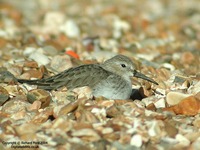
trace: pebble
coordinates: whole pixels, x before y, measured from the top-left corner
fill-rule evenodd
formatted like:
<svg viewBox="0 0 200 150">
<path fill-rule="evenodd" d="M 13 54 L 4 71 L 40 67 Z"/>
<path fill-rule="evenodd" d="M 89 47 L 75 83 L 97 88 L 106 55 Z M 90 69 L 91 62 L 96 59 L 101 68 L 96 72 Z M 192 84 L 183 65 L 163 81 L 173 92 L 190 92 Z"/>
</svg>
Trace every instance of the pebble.
<svg viewBox="0 0 200 150">
<path fill-rule="evenodd" d="M 162 66 L 170 70 L 170 71 L 174 71 L 175 69 L 175 68 L 172 64 L 166 63 L 165 63 L 160 66 Z"/>
<path fill-rule="evenodd" d="M 173 106 L 162 109 L 166 111 L 171 111 L 175 113 L 176 114 L 182 115 L 193 116 L 198 115 L 196 114 L 200 113 L 200 100 L 198 99 L 194 96 L 191 96 L 187 97 L 184 99 L 179 103 Z"/>
<path fill-rule="evenodd" d="M 175 125 L 175 122 L 173 120 L 169 120 L 164 122 L 165 130 L 168 136 L 172 138 L 173 138 L 178 134 L 178 130 Z"/>
<path fill-rule="evenodd" d="M 33 61 L 27 61 L 24 63 L 24 67 L 37 68 L 38 66 L 37 62 Z"/>
<path fill-rule="evenodd" d="M 109 59 L 117 54 L 114 53 L 109 51 L 110 52 L 106 51 L 93 51 L 90 55 L 90 56 L 98 61 L 98 62 L 102 62 L 106 60 L 107 59 Z"/>
<path fill-rule="evenodd" d="M 179 143 L 177 144 L 180 144 L 182 146 L 189 146 L 190 145 L 190 141 L 184 136 L 180 134 L 177 134 L 175 138 Z"/>
<path fill-rule="evenodd" d="M 44 17 L 44 25 L 42 31 L 46 33 L 58 34 L 59 32 L 59 27 L 62 26 L 63 22 L 64 24 L 65 19 L 65 15 L 62 13 L 54 11 L 46 13 L 46 15 Z"/>
<path fill-rule="evenodd" d="M 102 134 L 109 134 L 113 133 L 113 129 L 111 127 L 107 127 L 103 129 L 102 130 Z"/>
<path fill-rule="evenodd" d="M 29 139 L 32 139 L 36 138 L 36 134 L 35 133 L 41 128 L 36 124 L 32 123 L 28 122 L 30 123 L 24 123 L 18 126 L 16 126 L 15 131 L 18 136 L 20 136 L 20 139 L 24 141 L 27 141 L 28 143 Z"/>
<path fill-rule="evenodd" d="M 29 58 L 35 61 L 40 65 L 46 65 L 50 63 L 50 61 L 47 56 L 41 53 L 36 51 L 36 52 L 30 54 Z"/>
<path fill-rule="evenodd" d="M 200 118 L 198 117 L 197 119 L 196 117 L 192 124 L 196 127 L 199 128 L 200 128 Z"/>
<path fill-rule="evenodd" d="M 113 33 L 113 37 L 116 38 L 120 38 L 122 35 L 124 31 L 128 31 L 130 28 L 130 24 L 129 23 L 125 21 L 120 19 L 121 18 L 116 17 L 113 22 L 113 28 L 114 26 Z"/>
<path fill-rule="evenodd" d="M 13 115 L 18 112 L 31 105 L 26 101 L 22 100 L 10 100 L 4 104 L 2 108 L 2 111 L 9 114 Z"/>
<path fill-rule="evenodd" d="M 9 71 L 7 75 L 5 76 L 10 78 L 11 76 L 11 79 L 13 74 L 15 77 L 20 75 L 22 72 L 23 71 L 21 66 L 8 64 L 7 66 L 6 66 L 8 71 Z M 10 75 L 8 74 L 11 73 Z"/>
<path fill-rule="evenodd" d="M 65 16 L 64 14 L 59 12 L 54 11 L 46 13 L 44 20 L 44 24 L 47 26 L 57 27 L 57 26 L 62 24 L 64 22 Z"/>
<path fill-rule="evenodd" d="M 177 104 L 185 98 L 191 96 L 191 94 L 185 94 L 177 92 L 169 92 L 166 97 L 166 102 L 170 105 L 172 106 Z"/>
<path fill-rule="evenodd" d="M 41 103 L 41 108 L 45 108 L 45 107 L 49 106 L 51 98 L 50 94 L 48 94 L 50 93 L 42 89 L 36 89 L 31 91 L 27 94 L 27 99 L 30 103 L 34 103 L 34 101 L 40 101 Z"/>
<path fill-rule="evenodd" d="M 154 103 L 149 103 L 151 104 L 147 105 L 146 109 L 153 111 L 156 111 L 156 107 L 155 107 Z"/>
<path fill-rule="evenodd" d="M 43 76 L 43 72 L 39 70 L 30 69 L 32 70 L 25 71 L 20 77 L 24 79 L 28 79 L 33 78 L 41 79 Z M 27 77 L 29 78 L 26 78 Z"/>
<path fill-rule="evenodd" d="M 53 46 L 49 45 L 44 47 L 43 48 L 44 52 L 49 55 L 51 56 L 55 56 L 58 52 L 58 50 Z"/>
<path fill-rule="evenodd" d="M 196 94 L 200 92 L 200 81 L 197 82 L 197 83 L 191 86 L 190 87 L 188 90 L 188 92 Z"/>
<path fill-rule="evenodd" d="M 165 101 L 164 98 L 160 98 L 162 99 L 157 100 L 154 104 L 156 108 L 162 108 L 166 107 Z"/>
<path fill-rule="evenodd" d="M 42 102 L 37 100 L 35 101 L 34 101 L 32 105 L 28 108 L 29 111 L 36 110 L 40 109 L 41 107 Z"/>
<path fill-rule="evenodd" d="M 8 101 L 9 97 L 8 91 L 1 86 L 0 87 L 0 105 L 1 105 L 6 102 L 7 99 Z"/>
<path fill-rule="evenodd" d="M 6 89 L 11 97 L 11 95 L 14 96 L 18 96 L 19 95 L 18 90 L 19 92 L 19 89 L 17 85 L 8 85 L 4 87 L 5 91 Z"/>
<path fill-rule="evenodd" d="M 17 81 L 14 75 L 8 71 L 0 71 L 0 83 L 5 83 L 16 82 Z"/>
<path fill-rule="evenodd" d="M 71 20 L 67 20 L 60 28 L 61 31 L 65 33 L 65 35 L 69 37 L 70 38 L 78 38 L 80 35 L 80 30 L 78 26 L 75 21 Z"/>
<path fill-rule="evenodd" d="M 155 136 L 160 135 L 161 131 L 161 129 L 157 121 L 150 121 L 152 122 L 148 122 L 149 129 L 148 132 L 149 136 L 153 136 L 151 137 Z"/>
<path fill-rule="evenodd" d="M 40 65 L 47 65 L 50 61 L 48 57 L 44 54 L 43 55 L 44 50 L 41 48 L 35 49 L 37 48 L 32 47 L 28 47 L 24 50 L 23 55 L 26 56 L 30 59 L 31 59 L 35 61 Z"/>
<path fill-rule="evenodd" d="M 26 47 L 24 51 L 23 50 L 23 55 L 26 56 L 28 56 L 35 51 L 36 51 L 36 48 L 32 47 Z"/>
<path fill-rule="evenodd" d="M 177 75 L 176 75 L 173 82 L 176 83 L 178 83 L 183 84 L 187 79 L 188 78 L 183 76 Z"/>
<path fill-rule="evenodd" d="M 72 67 L 73 66 L 70 58 L 68 55 L 61 55 L 63 56 L 59 55 L 57 55 L 53 57 L 51 61 L 50 66 L 54 69 L 59 72 L 61 72 Z"/>
<path fill-rule="evenodd" d="M 199 136 L 193 144 L 192 142 L 192 148 L 190 149 L 198 150 L 200 146 L 200 138 Z"/>
<path fill-rule="evenodd" d="M 181 62 L 184 64 L 189 64 L 189 65 L 193 63 L 195 60 L 195 59 L 194 55 L 190 52 L 184 52 L 181 57 Z"/>
<path fill-rule="evenodd" d="M 142 136 L 138 134 L 134 135 L 133 135 L 130 141 L 130 145 L 136 146 L 137 147 L 141 147 L 142 145 Z"/>
<path fill-rule="evenodd" d="M 87 140 L 93 142 L 91 141 L 96 141 L 100 140 L 100 136 L 98 134 L 95 130 L 91 129 L 87 128 L 89 129 L 86 129 L 74 130 L 71 135 L 74 136 L 80 137 L 84 137 L 86 139 L 87 137 Z"/>
</svg>

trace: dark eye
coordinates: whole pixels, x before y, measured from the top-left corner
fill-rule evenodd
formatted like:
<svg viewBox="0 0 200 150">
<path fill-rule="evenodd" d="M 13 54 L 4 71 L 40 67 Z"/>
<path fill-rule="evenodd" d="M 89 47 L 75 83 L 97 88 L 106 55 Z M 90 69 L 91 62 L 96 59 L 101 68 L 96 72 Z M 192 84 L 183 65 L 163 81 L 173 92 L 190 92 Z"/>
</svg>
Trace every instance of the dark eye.
<svg viewBox="0 0 200 150">
<path fill-rule="evenodd" d="M 125 64 L 121 64 L 121 65 L 124 69 L 126 66 Z"/>
</svg>

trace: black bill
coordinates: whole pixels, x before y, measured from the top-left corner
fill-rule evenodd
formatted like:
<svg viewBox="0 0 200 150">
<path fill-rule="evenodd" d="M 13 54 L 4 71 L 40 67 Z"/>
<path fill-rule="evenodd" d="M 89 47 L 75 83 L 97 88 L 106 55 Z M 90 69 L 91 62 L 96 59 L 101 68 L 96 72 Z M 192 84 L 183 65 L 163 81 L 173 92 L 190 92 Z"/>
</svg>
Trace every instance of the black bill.
<svg viewBox="0 0 200 150">
<path fill-rule="evenodd" d="M 139 78 L 146 80 L 155 84 L 157 85 L 159 84 L 152 79 L 139 72 L 138 73 L 135 69 L 133 75 L 133 76 Z"/>
</svg>

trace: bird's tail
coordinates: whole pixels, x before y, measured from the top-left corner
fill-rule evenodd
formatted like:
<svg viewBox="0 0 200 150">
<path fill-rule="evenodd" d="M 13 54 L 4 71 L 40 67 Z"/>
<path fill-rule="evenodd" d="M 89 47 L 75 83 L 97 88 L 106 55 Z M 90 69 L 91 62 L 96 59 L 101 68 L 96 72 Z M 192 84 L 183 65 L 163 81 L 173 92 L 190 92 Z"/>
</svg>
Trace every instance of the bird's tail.
<svg viewBox="0 0 200 150">
<path fill-rule="evenodd" d="M 38 87 L 39 88 L 47 90 L 53 90 L 54 89 L 51 85 L 51 84 L 47 82 L 46 83 L 44 79 L 32 80 L 21 79 L 17 79 L 18 82 L 21 83 L 26 83 L 32 85 L 37 85 Z"/>
</svg>

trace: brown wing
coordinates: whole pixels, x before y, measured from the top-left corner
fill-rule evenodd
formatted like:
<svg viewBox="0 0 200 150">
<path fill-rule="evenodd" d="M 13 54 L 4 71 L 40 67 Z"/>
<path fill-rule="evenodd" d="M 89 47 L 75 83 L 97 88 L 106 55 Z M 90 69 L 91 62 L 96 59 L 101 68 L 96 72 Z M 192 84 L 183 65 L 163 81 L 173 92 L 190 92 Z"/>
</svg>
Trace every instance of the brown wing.
<svg viewBox="0 0 200 150">
<path fill-rule="evenodd" d="M 96 64 L 90 64 L 88 65 L 84 65 L 66 70 L 54 76 L 47 78 L 36 80 L 30 80 L 18 79 L 18 82 L 23 83 L 27 83 L 33 85 L 38 85 L 38 88 L 46 89 L 47 90 L 51 90 L 59 88 L 65 86 L 69 89 L 73 89 L 79 87 L 88 86 L 92 88 L 95 85 L 99 83 L 99 81 L 100 81 L 108 77 L 111 73 L 105 70 L 100 66 Z"/>
</svg>

